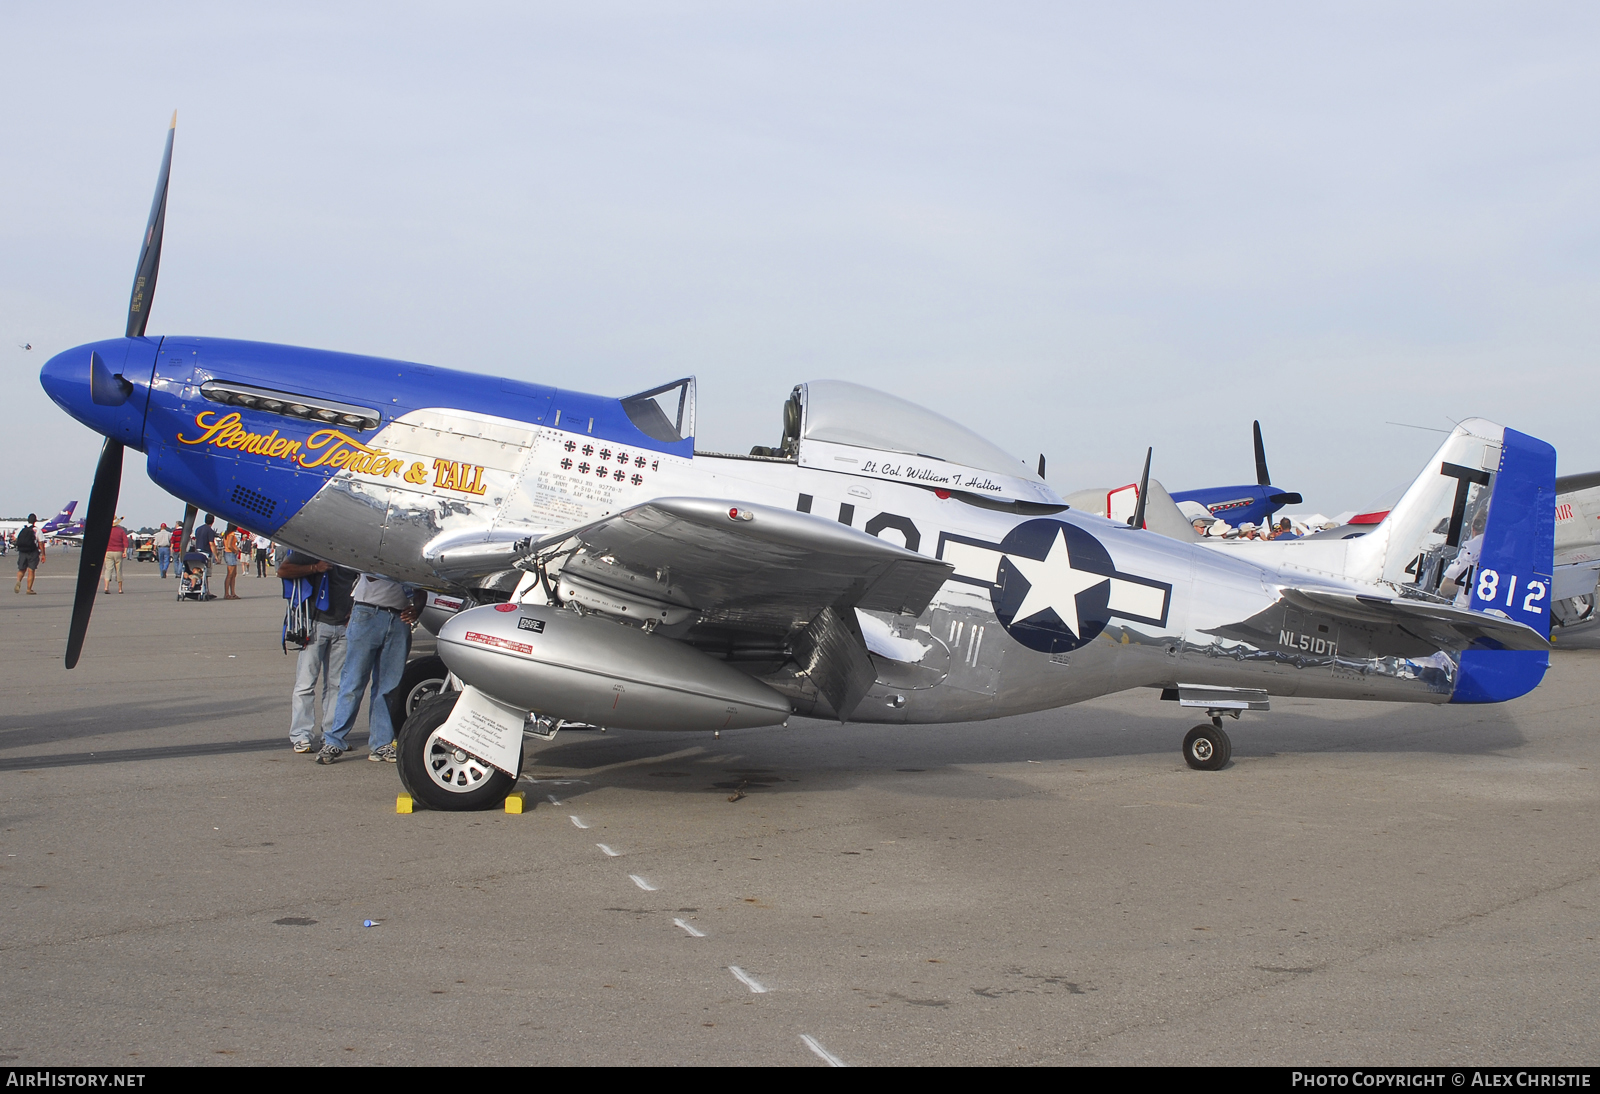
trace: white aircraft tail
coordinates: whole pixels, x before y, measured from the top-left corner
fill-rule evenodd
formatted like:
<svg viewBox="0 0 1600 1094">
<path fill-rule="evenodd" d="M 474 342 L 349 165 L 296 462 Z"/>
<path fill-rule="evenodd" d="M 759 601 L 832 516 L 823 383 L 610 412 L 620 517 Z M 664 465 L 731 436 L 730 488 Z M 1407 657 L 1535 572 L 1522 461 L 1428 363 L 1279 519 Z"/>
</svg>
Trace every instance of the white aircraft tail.
<svg viewBox="0 0 1600 1094">
<path fill-rule="evenodd" d="M 1394 593 L 1427 599 L 1450 595 L 1444 571 L 1467 548 L 1490 569 L 1516 571 L 1520 588 L 1535 580 L 1547 591 L 1552 566 L 1554 513 L 1554 451 L 1546 442 L 1482 419 L 1466 419 L 1455 429 L 1384 519 L 1368 531 L 1348 525 L 1333 537 L 1245 545 L 1247 555 L 1287 568 L 1364 585 L 1385 586 Z M 1542 600 L 1547 613 L 1540 621 L 1516 611 L 1511 616 L 1536 627 L 1547 621 L 1548 595 Z M 1485 586 L 1484 609 L 1494 606 Z M 1488 540 L 1472 543 L 1488 529 Z"/>
<path fill-rule="evenodd" d="M 1553 541 L 1554 451 L 1544 442 L 1482 419 L 1468 419 L 1459 424 L 1387 516 L 1369 534 L 1349 540 L 1341 576 L 1366 584 L 1389 585 L 1405 592 L 1441 595 L 1446 571 L 1461 552 L 1470 551 L 1469 562 L 1491 570 L 1518 574 L 1525 590 L 1530 581 L 1548 591 Z M 1549 597 L 1544 596 L 1540 619 L 1516 609 L 1507 614 L 1547 632 Z M 1492 608 L 1508 592 L 1504 589 L 1497 595 L 1484 595 L 1482 609 Z M 1482 539 L 1492 523 L 1494 534 Z M 1480 608 L 1475 595 L 1471 607 Z"/>
<path fill-rule="evenodd" d="M 1309 583 L 1304 589 L 1286 589 L 1286 596 L 1348 596 L 1356 609 L 1426 627 L 1429 612 L 1451 626 L 1496 617 L 1522 627 L 1475 626 L 1471 645 L 1459 651 L 1450 701 L 1460 703 L 1500 702 L 1526 693 L 1539 683 L 1548 665 L 1548 652 L 1516 637 L 1549 638 L 1555 507 L 1555 452 L 1549 443 L 1478 418 L 1461 422 L 1387 516 L 1368 533 L 1341 540 L 1276 541 L 1259 547 L 1280 568 L 1377 588 L 1374 594 L 1322 592 Z"/>
</svg>

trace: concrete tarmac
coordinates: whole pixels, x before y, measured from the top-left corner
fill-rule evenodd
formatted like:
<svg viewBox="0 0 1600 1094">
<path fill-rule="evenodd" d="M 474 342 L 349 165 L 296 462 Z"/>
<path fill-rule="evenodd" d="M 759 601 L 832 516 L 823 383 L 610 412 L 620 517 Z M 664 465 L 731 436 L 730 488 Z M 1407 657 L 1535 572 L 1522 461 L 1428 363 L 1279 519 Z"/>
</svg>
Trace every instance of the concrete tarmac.
<svg viewBox="0 0 1600 1094">
<path fill-rule="evenodd" d="M 1233 726 L 1234 762 L 1221 773 L 1189 771 L 1177 749 L 1193 719 L 1147 690 L 991 724 L 887 728 L 796 721 L 788 728 L 711 735 L 567 732 L 529 755 L 529 814 L 395 814 L 396 769 L 357 752 L 326 768 L 287 748 L 292 659 L 280 653 L 278 582 L 241 576 L 242 602 L 179 603 L 151 565 L 129 564 L 126 595 L 100 596 L 80 667 L 61 668 L 77 554 L 53 555 L 32 596 L 3 601 L 7 678 L 0 710 L 0 884 L 7 915 L 0 956 L 0 1060 L 14 1065 L 301 1064 L 819 1064 L 1280 1064 L 1592 1065 L 1600 1053 L 1600 740 L 1594 730 L 1600 641 L 1564 638 L 1542 687 L 1501 707 L 1434 707 L 1286 700 Z"/>
</svg>

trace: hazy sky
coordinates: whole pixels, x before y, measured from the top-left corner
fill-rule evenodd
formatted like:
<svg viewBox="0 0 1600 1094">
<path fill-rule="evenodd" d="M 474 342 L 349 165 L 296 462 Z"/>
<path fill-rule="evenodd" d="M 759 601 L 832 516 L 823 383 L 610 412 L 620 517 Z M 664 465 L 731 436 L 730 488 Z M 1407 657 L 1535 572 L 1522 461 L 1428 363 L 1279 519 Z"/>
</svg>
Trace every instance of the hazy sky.
<svg viewBox="0 0 1600 1094">
<path fill-rule="evenodd" d="M 841 377 L 892 390 L 965 422 L 1029 461 L 1041 450 L 1061 491 L 1133 480 L 1150 443 L 1156 476 L 1173 489 L 1253 480 L 1249 421 L 1262 419 L 1274 481 L 1326 512 L 1362 506 L 1418 472 L 1442 435 L 1388 425 L 1486 416 L 1552 441 L 1564 472 L 1600 468 L 1595 364 L 1600 307 L 1600 8 L 1584 5 L 856 3 L 401 5 L 3 5 L 0 135 L 7 213 L 0 227 L 0 352 L 6 389 L 0 516 L 86 498 L 99 442 L 45 399 L 36 372 L 52 352 L 120 333 L 169 113 L 180 110 L 165 251 L 149 332 L 250 338 L 384 355 L 621 395 L 691 372 L 700 378 L 700 447 L 740 450 L 778 440 L 782 399 L 802 379 Z M 130 452 L 121 507 L 134 525 L 178 513 Z"/>
</svg>

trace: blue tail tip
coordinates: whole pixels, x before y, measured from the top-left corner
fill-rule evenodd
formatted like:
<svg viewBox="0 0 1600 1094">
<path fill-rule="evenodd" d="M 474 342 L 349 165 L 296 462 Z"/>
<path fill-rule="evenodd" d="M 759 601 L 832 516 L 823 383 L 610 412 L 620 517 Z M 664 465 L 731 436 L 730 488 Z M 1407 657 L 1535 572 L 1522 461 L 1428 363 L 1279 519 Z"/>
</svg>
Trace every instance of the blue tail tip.
<svg viewBox="0 0 1600 1094">
<path fill-rule="evenodd" d="M 1466 704 L 1503 702 L 1526 694 L 1538 686 L 1549 666 L 1549 653 L 1543 650 L 1519 651 L 1470 649 L 1461 652 L 1457 680 L 1449 702 Z"/>
</svg>

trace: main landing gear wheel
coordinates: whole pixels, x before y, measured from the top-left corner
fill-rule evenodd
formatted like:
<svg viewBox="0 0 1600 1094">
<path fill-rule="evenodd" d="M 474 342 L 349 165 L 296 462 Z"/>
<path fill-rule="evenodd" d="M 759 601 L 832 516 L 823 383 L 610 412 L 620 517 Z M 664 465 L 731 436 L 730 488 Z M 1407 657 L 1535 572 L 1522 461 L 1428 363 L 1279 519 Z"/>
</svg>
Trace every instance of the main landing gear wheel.
<svg viewBox="0 0 1600 1094">
<path fill-rule="evenodd" d="M 429 698 L 442 692 L 445 688 L 449 672 L 442 658 L 434 655 L 413 659 L 407 663 L 400 682 L 394 690 L 385 696 L 389 706 L 392 724 L 398 728 Z"/>
<path fill-rule="evenodd" d="M 1194 727 L 1186 736 L 1183 743 L 1183 755 L 1189 767 L 1199 770 L 1218 770 L 1225 766 L 1231 757 L 1231 740 L 1224 730 L 1217 726 L 1205 724 Z"/>
<path fill-rule="evenodd" d="M 429 698 L 407 719 L 398 736 L 398 768 L 402 784 L 415 801 L 430 809 L 445 811 L 466 811 L 490 809 L 502 803 L 515 784 L 515 779 L 479 759 L 440 740 L 439 731 L 453 711 L 459 693 L 451 692 Z"/>
</svg>

